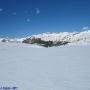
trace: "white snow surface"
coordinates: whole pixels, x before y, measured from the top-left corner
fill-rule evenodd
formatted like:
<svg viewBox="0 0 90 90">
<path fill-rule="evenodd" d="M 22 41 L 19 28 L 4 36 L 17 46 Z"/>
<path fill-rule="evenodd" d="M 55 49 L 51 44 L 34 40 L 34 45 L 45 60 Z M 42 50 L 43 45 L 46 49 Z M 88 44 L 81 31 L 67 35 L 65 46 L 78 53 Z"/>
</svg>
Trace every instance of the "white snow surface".
<svg viewBox="0 0 90 90">
<path fill-rule="evenodd" d="M 6 86 L 11 87 L 15 86 L 18 87 L 18 90 L 90 90 L 90 45 L 86 45 L 70 46 L 63 46 L 59 47 L 43 48 L 32 47 L 32 45 L 23 44 L 19 43 L 0 43 L 0 86 L 4 87 Z"/>
</svg>

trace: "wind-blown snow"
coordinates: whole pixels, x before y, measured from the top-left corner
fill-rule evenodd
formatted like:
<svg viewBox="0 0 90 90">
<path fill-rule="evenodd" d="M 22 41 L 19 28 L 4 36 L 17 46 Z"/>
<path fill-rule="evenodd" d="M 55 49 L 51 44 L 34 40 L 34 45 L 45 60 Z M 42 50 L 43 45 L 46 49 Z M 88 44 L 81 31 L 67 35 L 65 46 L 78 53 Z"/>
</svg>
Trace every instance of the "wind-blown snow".
<svg viewBox="0 0 90 90">
<path fill-rule="evenodd" d="M 32 48 L 32 46 L 31 45 L 15 43 L 0 43 L 0 86 L 10 86 L 8 87 L 17 86 L 18 88 L 18 90 L 90 90 L 90 47 L 89 45 L 83 46 L 64 46 L 60 47 L 44 48 Z"/>
</svg>

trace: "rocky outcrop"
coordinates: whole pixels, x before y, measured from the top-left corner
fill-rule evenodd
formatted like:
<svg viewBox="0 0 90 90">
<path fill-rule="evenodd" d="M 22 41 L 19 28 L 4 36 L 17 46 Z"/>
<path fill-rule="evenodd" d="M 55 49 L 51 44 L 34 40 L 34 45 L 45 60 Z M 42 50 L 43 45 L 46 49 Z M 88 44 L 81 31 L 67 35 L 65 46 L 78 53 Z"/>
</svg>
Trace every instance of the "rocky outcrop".
<svg viewBox="0 0 90 90">
<path fill-rule="evenodd" d="M 2 39 L 1 42 L 7 42 L 7 40 L 6 39 Z"/>
<path fill-rule="evenodd" d="M 37 44 L 41 46 L 48 47 L 56 46 L 65 45 L 70 42 L 64 41 L 56 41 L 58 42 L 50 41 L 45 41 L 40 39 L 42 38 L 28 38 L 24 40 L 23 39 L 23 43 L 32 44 Z"/>
</svg>

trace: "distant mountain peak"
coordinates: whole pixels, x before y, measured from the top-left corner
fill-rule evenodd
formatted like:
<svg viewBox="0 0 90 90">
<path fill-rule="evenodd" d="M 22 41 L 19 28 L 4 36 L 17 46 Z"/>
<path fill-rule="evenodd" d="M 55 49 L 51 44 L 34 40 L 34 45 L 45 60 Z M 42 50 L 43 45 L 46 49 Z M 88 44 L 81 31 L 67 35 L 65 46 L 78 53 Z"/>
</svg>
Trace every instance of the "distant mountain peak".
<svg viewBox="0 0 90 90">
<path fill-rule="evenodd" d="M 57 33 L 53 32 L 53 33 L 48 32 L 35 35 L 27 36 L 29 37 L 20 38 L 16 39 L 15 37 L 15 39 L 1 38 L 0 37 L 0 42 L 13 42 L 11 43 L 15 42 L 22 43 L 26 40 L 28 39 L 30 41 L 31 40 L 35 40 L 36 42 L 34 43 L 36 43 L 38 39 L 40 41 L 38 43 L 42 41 L 44 44 L 44 42 L 48 42 L 51 43 L 48 41 L 54 42 L 52 43 L 59 42 L 59 45 L 62 41 L 64 43 L 65 42 L 69 42 L 69 44 L 73 44 L 71 43 L 78 44 L 86 44 L 84 43 L 90 44 L 90 30 L 84 30 L 86 31 L 78 32 L 59 32 Z"/>
</svg>

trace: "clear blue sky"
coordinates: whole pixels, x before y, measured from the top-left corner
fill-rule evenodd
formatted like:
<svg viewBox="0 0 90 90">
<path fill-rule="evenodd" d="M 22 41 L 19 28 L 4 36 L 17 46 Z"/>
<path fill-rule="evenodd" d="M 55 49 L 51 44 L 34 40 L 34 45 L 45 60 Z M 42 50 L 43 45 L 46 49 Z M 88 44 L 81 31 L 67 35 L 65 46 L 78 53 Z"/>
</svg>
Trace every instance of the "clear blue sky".
<svg viewBox="0 0 90 90">
<path fill-rule="evenodd" d="M 90 0 L 0 0 L 0 36 L 5 37 L 9 36 L 10 37 L 15 37 L 34 34 L 45 32 L 57 32 L 70 31 L 68 32 L 76 31 L 80 31 L 83 27 L 90 26 Z"/>
</svg>

